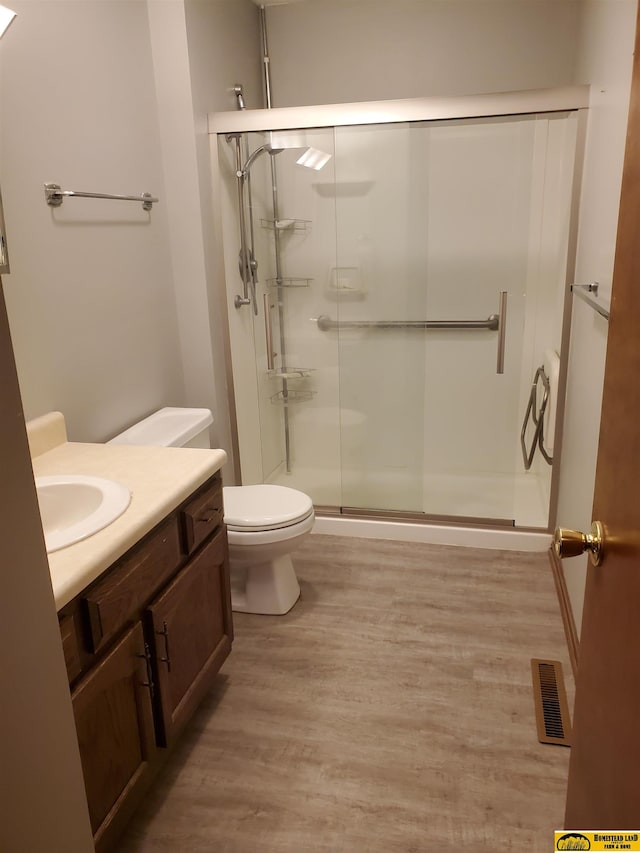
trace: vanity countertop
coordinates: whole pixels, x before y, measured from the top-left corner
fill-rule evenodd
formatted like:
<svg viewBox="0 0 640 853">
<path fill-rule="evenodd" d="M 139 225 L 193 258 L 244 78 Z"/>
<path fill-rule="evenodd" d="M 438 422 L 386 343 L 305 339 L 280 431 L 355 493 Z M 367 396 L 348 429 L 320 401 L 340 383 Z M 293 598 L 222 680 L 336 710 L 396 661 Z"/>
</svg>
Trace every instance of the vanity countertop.
<svg viewBox="0 0 640 853">
<path fill-rule="evenodd" d="M 224 450 L 78 443 L 65 441 L 31 457 L 35 477 L 65 474 L 81 474 L 112 479 L 127 485 L 132 495 L 131 503 L 125 512 L 105 528 L 81 541 L 48 555 L 52 583 L 57 610 L 72 599 L 223 466 L 227 458 Z"/>
</svg>

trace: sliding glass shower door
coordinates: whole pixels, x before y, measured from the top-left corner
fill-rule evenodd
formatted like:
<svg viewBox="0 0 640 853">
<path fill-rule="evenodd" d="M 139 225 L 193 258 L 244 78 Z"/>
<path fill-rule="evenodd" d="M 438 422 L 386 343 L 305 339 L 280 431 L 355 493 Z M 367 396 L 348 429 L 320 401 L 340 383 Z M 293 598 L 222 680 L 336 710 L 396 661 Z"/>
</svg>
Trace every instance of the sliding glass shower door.
<svg viewBox="0 0 640 853">
<path fill-rule="evenodd" d="M 535 120 L 530 119 L 498 120 L 336 128 L 336 183 L 356 190 L 337 197 L 338 277 L 356 282 L 339 293 L 336 307 L 341 410 L 361 413 L 359 432 L 342 425 L 342 505 L 424 513 L 429 515 L 513 520 L 525 298 L 529 252 Z M 508 293 L 504 372 L 497 373 L 498 329 L 464 326 L 471 321 L 485 321 L 498 311 L 501 291 Z M 451 321 L 451 326 L 437 327 L 440 321 Z M 426 329 L 414 324 L 426 320 Z"/>
<path fill-rule="evenodd" d="M 244 187 L 258 272 L 255 304 L 230 311 L 243 482 L 277 482 L 306 491 L 318 506 L 350 511 L 545 527 L 548 520 L 550 467 L 539 454 L 530 471 L 523 464 L 520 433 L 534 374 L 548 352 L 560 352 L 576 123 L 571 112 L 490 118 L 348 126 L 243 136 L 244 158 L 265 144 L 269 150 L 252 160 L 250 187 Z M 225 259 L 228 281 L 237 288 L 237 215 L 225 217 Z M 229 206 L 234 207 L 237 173 L 228 142 L 220 141 L 220 160 Z M 331 157 L 321 170 L 299 168 L 300 153 L 309 146 Z M 249 349 L 254 353 L 253 372 L 248 372 Z"/>
</svg>

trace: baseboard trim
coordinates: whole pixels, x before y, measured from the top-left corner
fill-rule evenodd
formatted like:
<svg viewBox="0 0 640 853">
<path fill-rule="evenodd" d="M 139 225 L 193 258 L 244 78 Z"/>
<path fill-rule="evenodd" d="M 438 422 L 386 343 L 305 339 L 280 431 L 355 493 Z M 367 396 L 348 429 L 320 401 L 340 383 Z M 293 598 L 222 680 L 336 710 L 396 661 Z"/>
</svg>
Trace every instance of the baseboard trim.
<svg viewBox="0 0 640 853">
<path fill-rule="evenodd" d="M 568 649 L 569 655 L 574 677 L 577 677 L 579 653 L 579 640 L 575 622 L 573 615 L 561 561 L 550 547 L 548 554 L 556 588 Z"/>
</svg>

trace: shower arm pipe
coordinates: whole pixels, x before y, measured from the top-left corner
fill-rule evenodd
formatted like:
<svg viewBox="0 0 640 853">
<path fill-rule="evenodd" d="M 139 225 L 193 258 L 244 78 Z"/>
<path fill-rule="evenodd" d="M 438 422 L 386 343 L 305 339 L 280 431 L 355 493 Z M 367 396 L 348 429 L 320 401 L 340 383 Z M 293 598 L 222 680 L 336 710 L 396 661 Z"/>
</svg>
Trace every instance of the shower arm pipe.
<svg viewBox="0 0 640 853">
<path fill-rule="evenodd" d="M 238 110 L 243 111 L 246 107 L 244 100 L 244 92 L 242 84 L 236 84 L 233 88 L 233 92 L 236 98 Z"/>
</svg>

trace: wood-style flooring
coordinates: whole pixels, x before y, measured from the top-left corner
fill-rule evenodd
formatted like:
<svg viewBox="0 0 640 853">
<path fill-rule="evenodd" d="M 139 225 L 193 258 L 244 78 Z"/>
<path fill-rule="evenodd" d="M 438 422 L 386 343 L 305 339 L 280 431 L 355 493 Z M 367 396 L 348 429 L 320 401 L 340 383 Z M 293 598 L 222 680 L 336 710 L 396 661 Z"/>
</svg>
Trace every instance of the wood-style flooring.
<svg viewBox="0 0 640 853">
<path fill-rule="evenodd" d="M 334 853 L 434 853 L 442 851 L 549 851 L 553 845 L 553 830 L 562 826 L 569 749 L 537 742 L 530 670 L 531 657 L 561 659 L 571 703 L 570 669 L 554 585 L 546 554 L 530 554 L 312 535 L 294 557 L 302 592 L 300 602 L 284 618 L 235 614 L 235 643 L 216 687 L 195 716 L 119 845 L 120 853 Z"/>
</svg>

